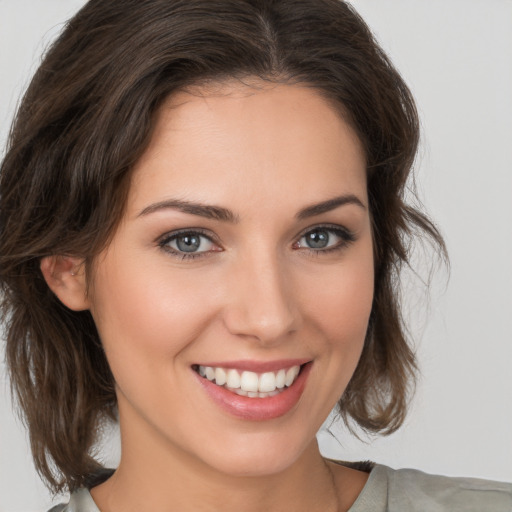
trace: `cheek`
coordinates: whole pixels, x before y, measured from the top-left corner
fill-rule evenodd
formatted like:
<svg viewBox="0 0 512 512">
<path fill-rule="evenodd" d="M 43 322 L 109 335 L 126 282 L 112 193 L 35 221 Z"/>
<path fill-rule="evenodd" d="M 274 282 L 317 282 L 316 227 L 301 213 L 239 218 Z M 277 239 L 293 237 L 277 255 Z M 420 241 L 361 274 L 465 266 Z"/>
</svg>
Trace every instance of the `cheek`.
<svg viewBox="0 0 512 512">
<path fill-rule="evenodd" d="M 95 286 L 93 315 L 117 387 L 118 403 L 121 416 L 131 418 L 133 407 L 140 414 L 150 417 L 149 411 L 160 411 L 160 415 L 171 414 L 185 414 L 187 405 L 182 395 L 172 392 L 178 387 L 177 383 L 182 382 L 188 378 L 189 362 L 186 358 L 187 348 L 204 332 L 214 312 L 211 297 L 199 289 L 201 279 L 192 274 L 172 272 L 165 264 L 159 267 L 150 265 L 125 267 L 117 259 L 117 265 L 104 266 Z M 166 403 L 166 413 L 162 413 L 162 400 Z M 170 423 L 173 419 L 169 417 L 165 420 Z"/>
<path fill-rule="evenodd" d="M 355 251 L 341 264 L 336 266 L 329 279 L 323 281 L 323 292 L 316 294 L 315 300 L 311 302 L 312 318 L 316 319 L 317 332 L 321 330 L 324 343 L 320 350 L 323 364 L 318 366 L 322 374 L 318 376 L 326 393 L 322 413 L 327 414 L 343 394 L 356 368 L 362 352 L 373 302 L 374 280 L 373 258 L 370 243 L 367 243 L 365 250 Z"/>
<path fill-rule="evenodd" d="M 359 350 L 363 343 L 373 302 L 374 282 L 373 257 L 371 251 L 371 244 L 366 244 L 368 249 L 355 251 L 342 263 L 335 266 L 331 272 L 325 274 L 317 279 L 313 276 L 307 288 L 315 289 L 319 291 L 309 297 L 311 315 L 327 334 L 330 342 L 337 346 L 345 346 L 345 348 Z"/>
<path fill-rule="evenodd" d="M 347 251 L 343 260 L 333 265 L 330 270 L 309 276 L 307 283 L 303 281 L 301 289 L 318 290 L 307 295 L 307 306 L 303 309 L 309 313 L 305 323 L 309 327 L 307 342 L 317 359 L 311 375 L 312 389 L 308 404 L 308 412 L 311 416 L 324 420 L 343 394 L 357 366 L 363 348 L 373 301 L 374 280 L 373 261 L 370 241 L 356 251 Z"/>
<path fill-rule="evenodd" d="M 144 368 L 153 371 L 171 358 L 179 354 L 201 332 L 213 313 L 210 296 L 199 289 L 201 279 L 192 275 L 171 275 L 165 265 L 158 269 L 149 265 L 134 266 L 126 267 L 118 258 L 116 267 L 105 265 L 102 269 L 102 273 L 96 277 L 92 313 L 114 375 L 134 371 L 140 371 L 141 361 L 145 361 Z"/>
</svg>

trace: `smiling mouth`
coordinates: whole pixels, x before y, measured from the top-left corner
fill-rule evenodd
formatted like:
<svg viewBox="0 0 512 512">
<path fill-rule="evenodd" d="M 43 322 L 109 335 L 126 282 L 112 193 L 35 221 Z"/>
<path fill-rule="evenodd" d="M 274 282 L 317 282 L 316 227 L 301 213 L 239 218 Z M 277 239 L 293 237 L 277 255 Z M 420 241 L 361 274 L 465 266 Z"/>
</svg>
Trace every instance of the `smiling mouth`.
<svg viewBox="0 0 512 512">
<path fill-rule="evenodd" d="M 296 365 L 276 371 L 259 373 L 231 368 L 214 367 L 198 365 L 193 365 L 193 370 L 197 372 L 200 376 L 218 386 L 226 389 L 238 395 L 251 398 L 264 398 L 276 396 L 294 384 L 304 365 Z"/>
</svg>

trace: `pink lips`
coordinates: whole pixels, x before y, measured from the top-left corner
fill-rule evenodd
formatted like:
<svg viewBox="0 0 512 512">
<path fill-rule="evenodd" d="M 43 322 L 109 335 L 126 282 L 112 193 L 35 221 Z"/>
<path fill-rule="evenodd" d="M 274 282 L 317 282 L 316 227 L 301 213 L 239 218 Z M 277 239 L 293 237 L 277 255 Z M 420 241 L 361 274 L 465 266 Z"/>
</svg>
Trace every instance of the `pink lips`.
<svg viewBox="0 0 512 512">
<path fill-rule="evenodd" d="M 211 399 L 224 410 L 230 414 L 246 420 L 261 421 L 277 418 L 286 414 L 297 404 L 303 392 L 313 363 L 302 360 L 288 360 L 282 361 L 258 363 L 250 362 L 208 363 L 208 366 L 215 366 L 227 368 L 233 368 L 261 373 L 267 371 L 273 371 L 297 365 L 303 365 L 300 373 L 292 385 L 274 397 L 258 398 L 251 398 L 238 395 L 202 377 L 194 371 L 194 374 L 203 388 Z"/>
</svg>

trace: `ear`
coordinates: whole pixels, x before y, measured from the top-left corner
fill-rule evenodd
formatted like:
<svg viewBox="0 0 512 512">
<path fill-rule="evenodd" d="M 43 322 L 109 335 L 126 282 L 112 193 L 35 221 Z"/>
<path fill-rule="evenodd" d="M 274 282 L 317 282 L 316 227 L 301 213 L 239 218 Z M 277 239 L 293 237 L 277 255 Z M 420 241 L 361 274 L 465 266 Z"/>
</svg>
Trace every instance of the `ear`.
<svg viewBox="0 0 512 512">
<path fill-rule="evenodd" d="M 40 268 L 44 278 L 49 287 L 62 303 L 70 309 L 76 311 L 88 310 L 90 306 L 87 296 L 87 291 L 84 261 L 81 259 L 69 256 L 55 255 L 42 258 L 40 264 Z"/>
</svg>

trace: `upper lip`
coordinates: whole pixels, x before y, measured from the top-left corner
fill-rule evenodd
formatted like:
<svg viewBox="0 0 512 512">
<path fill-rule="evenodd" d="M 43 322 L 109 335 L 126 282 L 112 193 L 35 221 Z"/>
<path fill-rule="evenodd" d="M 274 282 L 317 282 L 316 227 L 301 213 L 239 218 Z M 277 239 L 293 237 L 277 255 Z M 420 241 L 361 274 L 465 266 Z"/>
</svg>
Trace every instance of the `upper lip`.
<svg viewBox="0 0 512 512">
<path fill-rule="evenodd" d="M 229 369 L 234 369 L 246 371 L 250 371 L 256 373 L 260 373 L 276 371 L 302 365 L 310 362 L 310 359 L 303 358 L 297 359 L 285 359 L 269 361 L 242 360 L 230 361 L 217 361 L 196 363 L 196 365 Z"/>
</svg>

